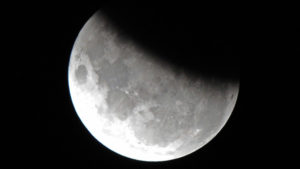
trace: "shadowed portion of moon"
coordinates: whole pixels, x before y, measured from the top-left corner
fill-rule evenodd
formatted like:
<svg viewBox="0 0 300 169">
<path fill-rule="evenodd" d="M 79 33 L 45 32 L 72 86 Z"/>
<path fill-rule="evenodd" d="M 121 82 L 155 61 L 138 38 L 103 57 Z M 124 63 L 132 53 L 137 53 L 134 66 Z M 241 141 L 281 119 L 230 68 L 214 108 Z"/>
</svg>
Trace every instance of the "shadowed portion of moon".
<svg viewBox="0 0 300 169">
<path fill-rule="evenodd" d="M 176 9 L 168 8 L 168 10 L 158 7 L 154 9 L 150 8 L 122 7 L 107 7 L 102 9 L 102 14 L 110 20 L 116 29 L 132 39 L 144 49 L 154 54 L 154 56 L 165 62 L 170 64 L 175 70 L 179 69 L 183 69 L 191 76 L 201 76 L 221 78 L 229 80 L 238 81 L 240 75 L 239 56 L 234 55 L 233 50 L 234 39 L 237 35 L 238 30 L 233 16 L 229 16 L 224 13 L 222 15 L 218 14 L 203 12 L 197 8 L 180 12 L 180 9 Z"/>
<path fill-rule="evenodd" d="M 169 45 L 173 45 L 174 54 L 168 46 L 165 51 L 156 50 L 165 46 L 161 44 L 167 40 L 151 39 L 157 41 L 159 47 L 142 42 L 148 38 L 137 38 L 127 29 L 118 24 L 118 19 L 114 20 L 104 11 L 98 11 L 85 25 L 80 32 L 73 47 L 69 67 L 69 83 L 72 100 L 78 115 L 91 134 L 100 142 L 112 150 L 124 156 L 135 159 L 147 161 L 162 161 L 174 159 L 190 154 L 205 145 L 222 129 L 229 117 L 234 107 L 237 98 L 239 87 L 238 77 L 229 76 L 229 73 L 222 74 L 208 70 L 217 67 L 206 59 L 196 60 L 191 60 L 190 53 L 180 53 L 171 37 Z M 169 58 L 172 53 L 175 58 L 185 56 L 185 60 Z M 190 65 L 192 61 L 196 62 L 194 67 Z M 179 44 L 184 43 L 177 40 Z M 130 20 L 127 24 L 132 24 Z"/>
</svg>

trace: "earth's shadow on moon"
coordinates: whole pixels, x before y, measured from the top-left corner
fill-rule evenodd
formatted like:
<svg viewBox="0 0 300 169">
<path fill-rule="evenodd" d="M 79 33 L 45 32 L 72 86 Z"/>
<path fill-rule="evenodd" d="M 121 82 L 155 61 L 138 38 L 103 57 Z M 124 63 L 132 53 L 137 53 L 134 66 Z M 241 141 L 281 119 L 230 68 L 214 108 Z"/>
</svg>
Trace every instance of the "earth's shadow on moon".
<svg viewBox="0 0 300 169">
<path fill-rule="evenodd" d="M 121 31 L 129 37 L 145 50 L 149 51 L 155 57 L 167 63 L 171 64 L 173 68 L 183 70 L 192 77 L 202 76 L 203 77 L 211 77 L 235 81 L 239 81 L 240 75 L 240 68 L 239 57 L 233 53 L 234 49 L 233 43 L 234 39 L 234 24 L 228 20 L 227 15 L 201 13 L 193 10 L 181 12 L 176 9 L 144 8 L 133 8 L 135 7 L 117 8 L 104 7 L 100 9 L 102 15 L 109 19 L 116 29 Z"/>
</svg>

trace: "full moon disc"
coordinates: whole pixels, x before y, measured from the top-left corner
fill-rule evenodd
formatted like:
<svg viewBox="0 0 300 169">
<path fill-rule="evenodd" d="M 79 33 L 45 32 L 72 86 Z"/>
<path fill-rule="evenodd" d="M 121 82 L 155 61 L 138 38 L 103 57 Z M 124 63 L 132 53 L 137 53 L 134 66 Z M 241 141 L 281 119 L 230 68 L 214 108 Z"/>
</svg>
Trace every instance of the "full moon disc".
<svg viewBox="0 0 300 169">
<path fill-rule="evenodd" d="M 170 65 L 153 56 L 128 37 L 122 35 L 99 10 L 89 19 L 80 32 L 74 44 L 70 59 L 68 77 L 71 96 L 75 109 L 81 121 L 92 135 L 102 144 L 113 151 L 128 158 L 145 161 L 163 161 L 175 159 L 185 156 L 199 149 L 215 137 L 225 124 L 233 110 L 239 90 L 239 82 L 234 82 L 224 79 L 202 77 L 192 78 L 183 70 L 176 70 Z"/>
</svg>

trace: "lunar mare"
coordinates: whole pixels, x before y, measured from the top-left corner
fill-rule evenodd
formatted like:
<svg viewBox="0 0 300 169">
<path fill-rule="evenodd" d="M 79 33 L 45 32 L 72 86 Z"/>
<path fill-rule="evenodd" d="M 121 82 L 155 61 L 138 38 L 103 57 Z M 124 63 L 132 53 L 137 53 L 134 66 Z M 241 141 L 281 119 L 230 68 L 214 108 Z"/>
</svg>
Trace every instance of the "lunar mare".
<svg viewBox="0 0 300 169">
<path fill-rule="evenodd" d="M 133 159 L 145 161 L 164 161 L 179 158 L 196 151 L 207 143 L 222 129 L 232 112 L 237 99 L 239 83 L 218 79 L 199 78 L 195 79 L 190 77 L 182 70 L 175 70 L 169 65 L 154 57 L 129 38 L 120 33 L 101 12 L 97 12 L 88 21 L 80 32 L 73 47 L 69 64 L 69 85 L 72 101 L 78 115 L 84 125 L 95 138 L 106 147 L 119 154 Z"/>
</svg>

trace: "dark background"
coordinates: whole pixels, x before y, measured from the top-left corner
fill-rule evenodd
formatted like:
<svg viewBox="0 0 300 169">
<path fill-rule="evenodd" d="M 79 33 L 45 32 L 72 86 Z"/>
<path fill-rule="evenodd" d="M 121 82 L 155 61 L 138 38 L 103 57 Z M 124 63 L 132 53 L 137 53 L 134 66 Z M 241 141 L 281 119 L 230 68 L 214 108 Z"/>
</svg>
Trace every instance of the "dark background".
<svg viewBox="0 0 300 169">
<path fill-rule="evenodd" d="M 253 98 L 257 96 L 253 91 L 264 86 L 257 87 L 257 77 L 248 72 L 250 66 L 252 74 L 255 66 L 247 63 L 254 57 L 250 57 L 250 50 L 256 47 L 258 40 L 253 40 L 253 27 L 249 13 L 243 11 L 247 9 L 246 5 L 232 4 L 181 4 L 118 4 L 104 1 L 99 3 L 62 4 L 58 3 L 46 4 L 39 4 L 38 8 L 32 12 L 31 19 L 37 24 L 32 31 L 39 37 L 34 41 L 37 45 L 39 70 L 36 74 L 39 80 L 35 90 L 41 93 L 41 108 L 34 114 L 31 143 L 26 150 L 24 154 L 30 158 L 25 162 L 40 168 L 117 168 L 123 167 L 132 169 L 137 168 L 210 168 L 229 167 L 240 168 L 267 165 L 265 156 L 266 152 L 266 146 L 270 144 L 259 138 L 266 132 L 260 127 L 262 122 L 254 122 L 258 117 L 262 117 L 262 111 L 259 107 L 261 103 Z M 132 160 L 121 156 L 107 149 L 91 136 L 77 116 L 70 97 L 67 75 L 69 59 L 73 44 L 79 32 L 85 23 L 99 8 L 103 10 L 107 16 L 111 18 L 118 27 L 139 43 L 165 60 L 179 67 L 183 68 L 196 78 L 199 74 L 234 80 L 240 79 L 240 91 L 235 108 L 228 122 L 219 134 L 211 141 L 199 150 L 185 157 L 173 161 L 151 163 Z"/>
</svg>

